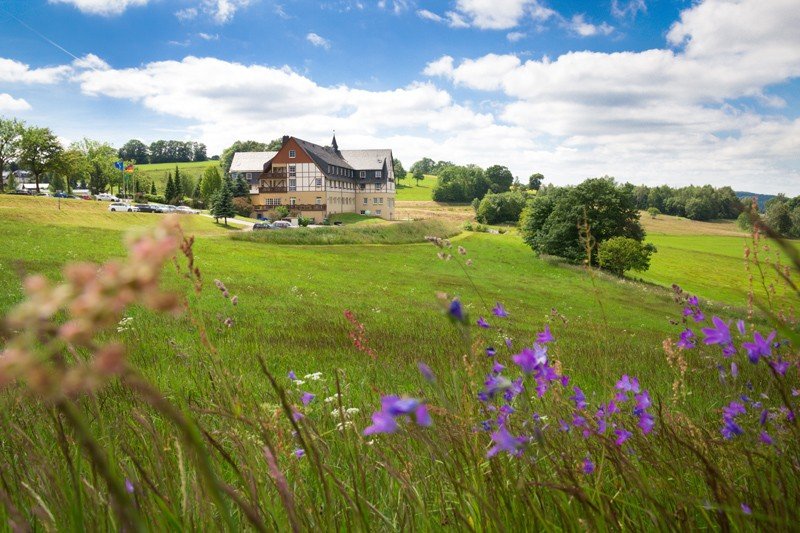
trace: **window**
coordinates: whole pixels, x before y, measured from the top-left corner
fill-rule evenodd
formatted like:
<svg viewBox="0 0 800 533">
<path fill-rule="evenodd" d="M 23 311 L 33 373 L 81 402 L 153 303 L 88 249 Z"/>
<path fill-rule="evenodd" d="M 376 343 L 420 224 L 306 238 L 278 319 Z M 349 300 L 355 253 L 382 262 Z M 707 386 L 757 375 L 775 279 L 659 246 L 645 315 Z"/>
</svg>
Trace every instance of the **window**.
<svg viewBox="0 0 800 533">
<path fill-rule="evenodd" d="M 291 191 L 296 191 L 297 189 L 296 182 L 297 182 L 296 178 L 292 178 L 288 180 L 288 190 Z"/>
<path fill-rule="evenodd" d="M 288 176 L 291 177 L 296 177 L 296 165 L 292 164 L 291 163 L 288 167 Z"/>
<path fill-rule="evenodd" d="M 364 205 L 368 205 L 368 198 L 364 197 L 366 198 L 363 198 L 363 203 Z"/>
<path fill-rule="evenodd" d="M 315 205 L 321 205 L 322 203 L 322 198 L 320 197 L 316 197 L 315 203 L 317 204 Z"/>
<path fill-rule="evenodd" d="M 365 215 L 367 213 L 363 210 L 361 210 L 360 213 L 361 215 Z"/>
<path fill-rule="evenodd" d="M 381 210 L 379 209 L 375 211 L 377 212 L 376 213 L 377 215 L 381 215 Z"/>
<path fill-rule="evenodd" d="M 289 158 L 296 158 L 296 151 L 294 150 L 290 150 L 289 153 Z"/>
<path fill-rule="evenodd" d="M 376 171 L 375 172 L 375 178 L 381 178 L 382 176 L 382 171 L 378 170 Z"/>
<path fill-rule="evenodd" d="M 316 178 L 315 182 L 317 187 L 321 187 L 322 185 L 322 178 Z"/>
<path fill-rule="evenodd" d="M 296 199 L 295 197 L 291 197 L 290 200 L 290 204 L 291 206 L 295 206 L 296 204 Z"/>
<path fill-rule="evenodd" d="M 267 206 L 279 206 L 281 203 L 281 199 L 279 198 L 267 198 L 265 202 Z"/>
<path fill-rule="evenodd" d="M 381 191 L 382 189 L 382 184 L 379 183 L 375 185 L 377 191 Z"/>
<path fill-rule="evenodd" d="M 373 199 L 373 204 L 376 205 L 378 204 L 378 199 L 379 198 L 375 197 Z"/>
<path fill-rule="evenodd" d="M 365 190 L 366 186 L 365 184 L 359 184 L 359 189 L 361 190 Z"/>
<path fill-rule="evenodd" d="M 384 202 L 384 198 L 382 197 L 381 197 L 377 200 L 379 200 L 379 204 L 381 204 L 381 206 Z"/>
<path fill-rule="evenodd" d="M 365 177 L 366 179 L 366 171 L 362 171 L 364 170 L 360 171 L 360 178 L 364 179 Z"/>
</svg>

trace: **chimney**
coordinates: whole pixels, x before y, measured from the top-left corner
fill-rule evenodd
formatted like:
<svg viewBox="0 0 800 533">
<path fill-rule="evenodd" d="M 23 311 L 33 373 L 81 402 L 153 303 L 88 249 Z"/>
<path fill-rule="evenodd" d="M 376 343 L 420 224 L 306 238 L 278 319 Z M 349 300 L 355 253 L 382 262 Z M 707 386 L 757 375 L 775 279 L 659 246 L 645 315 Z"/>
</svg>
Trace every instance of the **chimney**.
<svg viewBox="0 0 800 533">
<path fill-rule="evenodd" d="M 287 135 L 284 135 L 282 138 L 282 146 L 286 144 L 289 140 L 291 138 Z"/>
</svg>

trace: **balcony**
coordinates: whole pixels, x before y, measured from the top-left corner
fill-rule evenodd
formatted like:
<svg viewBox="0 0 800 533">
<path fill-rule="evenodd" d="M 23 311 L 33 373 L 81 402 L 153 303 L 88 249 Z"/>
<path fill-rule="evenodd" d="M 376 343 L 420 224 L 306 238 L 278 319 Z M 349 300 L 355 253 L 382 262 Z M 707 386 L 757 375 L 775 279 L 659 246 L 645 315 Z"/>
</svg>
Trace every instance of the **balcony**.
<svg viewBox="0 0 800 533">
<path fill-rule="evenodd" d="M 285 179 L 289 176 L 285 169 L 277 170 L 279 169 L 274 169 L 267 172 L 259 175 L 260 179 Z M 294 175 L 290 177 L 295 177 Z"/>
<path fill-rule="evenodd" d="M 257 189 L 259 193 L 284 193 L 288 192 L 287 186 L 261 186 Z"/>
<path fill-rule="evenodd" d="M 328 205 L 324 204 L 297 204 L 293 205 L 281 204 L 279 205 L 286 207 L 293 213 L 304 211 L 326 211 Z M 254 209 L 259 212 L 274 210 L 278 205 L 255 205 Z"/>
</svg>

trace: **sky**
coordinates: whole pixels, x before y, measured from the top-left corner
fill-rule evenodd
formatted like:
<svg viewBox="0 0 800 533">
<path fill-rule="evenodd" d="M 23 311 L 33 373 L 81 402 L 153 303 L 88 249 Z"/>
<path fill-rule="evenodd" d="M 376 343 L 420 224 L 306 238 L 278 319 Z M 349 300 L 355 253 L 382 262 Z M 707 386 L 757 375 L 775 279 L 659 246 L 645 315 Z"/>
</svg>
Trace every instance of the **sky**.
<svg viewBox="0 0 800 533">
<path fill-rule="evenodd" d="M 592 2 L 527 0 L 0 0 L 0 115 L 52 128 L 65 143 L 88 137 L 120 146 L 133 137 L 148 143 L 161 138 L 204 142 L 214 155 L 239 138 L 266 141 L 288 134 L 326 145 L 335 131 L 340 148 L 390 148 L 406 167 L 423 156 L 464 164 L 505 165 L 524 183 L 531 173 L 541 172 L 549 183 L 575 184 L 589 177 L 608 175 L 639 185 L 727 185 L 750 192 L 800 194 L 800 10 L 797 0 L 600 0 Z"/>
</svg>

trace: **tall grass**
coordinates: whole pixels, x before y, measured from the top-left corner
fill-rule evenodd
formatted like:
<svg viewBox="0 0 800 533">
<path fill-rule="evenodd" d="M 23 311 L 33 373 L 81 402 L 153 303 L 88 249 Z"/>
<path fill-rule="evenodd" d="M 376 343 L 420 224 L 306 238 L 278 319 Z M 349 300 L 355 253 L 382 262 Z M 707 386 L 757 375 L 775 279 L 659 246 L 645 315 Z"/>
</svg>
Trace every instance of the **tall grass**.
<svg viewBox="0 0 800 533">
<path fill-rule="evenodd" d="M 86 269 L 68 276 L 63 288 L 28 283 L 28 299 L 9 314 L 0 364 L 0 383 L 6 380 L 0 422 L 0 520 L 15 529 L 103 530 L 108 529 L 402 530 L 681 529 L 793 529 L 799 520 L 798 429 L 794 417 L 798 380 L 796 343 L 775 348 L 770 361 L 784 360 L 792 364 L 783 376 L 766 362 L 748 363 L 742 341 L 752 338 L 753 325 L 747 325 L 747 336 L 733 335 L 738 354 L 725 358 L 718 346 L 676 347 L 674 339 L 665 343 L 666 361 L 675 380 L 670 395 L 652 393 L 665 388 L 639 375 L 639 395 L 650 389 L 653 405 L 641 407 L 642 400 L 620 390 L 621 376 L 599 373 L 595 393 L 581 398 L 587 376 L 570 376 L 569 355 L 560 341 L 567 319 L 555 311 L 544 321 L 538 338 L 516 339 L 506 347 L 515 321 L 530 320 L 482 298 L 481 281 L 467 263 L 470 253 L 438 240 L 441 256 L 479 292 L 474 302 L 441 294 L 442 320 L 449 320 L 456 337 L 449 357 L 427 360 L 427 345 L 408 346 L 410 364 L 427 363 L 417 378 L 403 379 L 385 390 L 373 385 L 374 403 L 354 403 L 361 381 L 351 373 L 279 375 L 259 352 L 252 353 L 264 379 L 243 387 L 243 376 L 233 374 L 223 360 L 228 342 L 213 342 L 212 330 L 222 328 L 234 335 L 247 335 L 247 329 L 236 326 L 239 299 L 220 281 L 212 294 L 202 291 L 202 265 L 195 265 L 191 238 L 134 245 L 128 262 L 101 270 L 110 282 L 97 284 Z M 142 378 L 139 367 L 160 363 L 133 356 L 106 366 L 105 350 L 126 326 L 119 302 L 151 307 L 165 304 L 152 284 L 159 262 L 150 253 L 179 245 L 181 260 L 176 264 L 186 284 L 184 297 L 180 319 L 163 314 L 162 322 L 190 328 L 201 341 L 194 352 L 161 355 L 169 364 L 182 366 L 194 385 L 184 391 L 159 392 Z M 364 430 L 387 413 L 377 399 L 396 393 L 427 407 L 432 425 L 418 415 L 396 414 L 397 432 L 365 435 Z M 357 316 L 349 312 L 347 324 L 363 361 L 359 374 L 402 373 L 396 362 L 383 360 Z M 610 338 L 601 325 L 575 350 L 592 359 L 630 358 L 629 347 Z M 722 414 L 716 408 L 686 401 L 693 394 L 716 396 L 715 406 L 742 401 L 748 413 L 736 417 L 745 434 L 727 440 L 720 432 Z M 682 313 L 703 311 L 685 294 L 675 291 L 676 307 L 662 310 L 675 321 L 675 333 L 710 325 Z M 84 325 L 92 338 L 67 336 L 61 325 L 87 313 L 86 295 L 109 300 L 87 300 L 100 319 Z M 525 374 L 517 356 L 536 343 L 546 348 L 548 359 Z M 796 323 L 776 312 L 771 316 L 783 339 L 797 334 Z M 759 442 L 759 412 L 766 408 L 773 444 Z M 202 313 L 201 300 L 217 301 L 217 315 Z M 641 428 L 642 409 L 655 419 L 651 432 Z M 605 405 L 607 428 L 602 432 L 596 410 Z M 619 428 L 632 433 L 620 444 Z M 731 373 L 730 362 L 740 364 L 736 378 Z M 609 414 L 612 399 L 621 409 Z M 501 426 L 514 438 L 502 439 Z M 482 317 L 490 328 L 475 325 Z M 46 307 L 56 296 L 60 305 Z"/>
<path fill-rule="evenodd" d="M 426 235 L 434 235 L 442 237 L 448 237 L 457 234 L 459 230 L 456 225 L 436 220 L 404 222 L 388 224 L 361 224 L 349 226 L 327 226 L 312 228 L 300 228 L 285 230 L 267 230 L 242 233 L 230 235 L 233 240 L 279 244 L 310 245 L 351 244 L 405 244 L 425 241 Z"/>
</svg>

